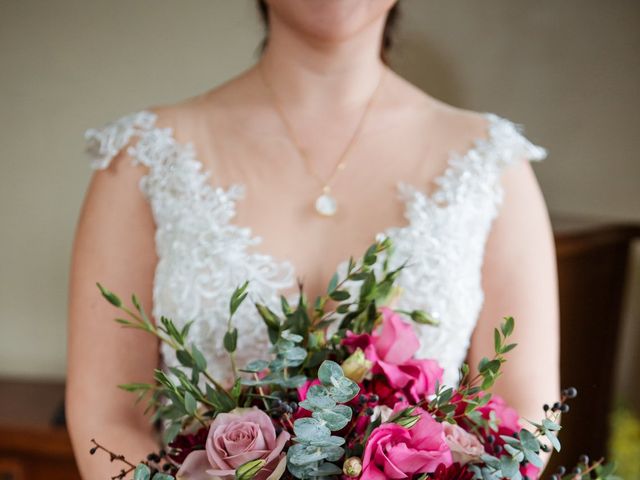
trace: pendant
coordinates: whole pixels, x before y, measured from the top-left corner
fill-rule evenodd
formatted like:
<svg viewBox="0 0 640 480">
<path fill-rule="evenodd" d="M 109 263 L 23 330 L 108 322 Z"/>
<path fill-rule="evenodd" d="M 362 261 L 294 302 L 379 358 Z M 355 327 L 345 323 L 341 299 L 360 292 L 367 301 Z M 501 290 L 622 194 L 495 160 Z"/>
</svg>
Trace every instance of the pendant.
<svg viewBox="0 0 640 480">
<path fill-rule="evenodd" d="M 328 192 L 325 192 L 316 199 L 315 206 L 316 211 L 321 215 L 326 216 L 333 216 L 337 211 L 337 203 L 336 199 L 331 196 Z"/>
</svg>

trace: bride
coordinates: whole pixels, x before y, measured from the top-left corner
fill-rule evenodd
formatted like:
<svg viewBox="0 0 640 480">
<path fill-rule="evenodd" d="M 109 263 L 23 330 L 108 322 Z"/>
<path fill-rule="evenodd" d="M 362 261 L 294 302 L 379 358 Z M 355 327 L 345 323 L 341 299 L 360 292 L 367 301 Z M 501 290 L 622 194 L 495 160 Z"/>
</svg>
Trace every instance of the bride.
<svg viewBox="0 0 640 480">
<path fill-rule="evenodd" d="M 116 384 L 153 381 L 153 369 L 173 362 L 172 352 L 161 349 L 153 336 L 116 327 L 113 308 L 101 298 L 96 282 L 121 295 L 135 292 L 157 320 L 162 314 L 179 323 L 195 320 L 190 336 L 207 357 L 211 370 L 222 380 L 230 374 L 221 344 L 229 295 L 245 279 L 250 279 L 251 297 L 277 306 L 280 295 L 295 296 L 297 278 L 313 299 L 350 255 L 358 257 L 375 238 L 387 235 L 395 242 L 394 262 L 410 261 L 398 280 L 403 291 L 398 307 L 423 309 L 440 321 L 439 327 L 419 326 L 420 356 L 436 358 L 445 369 L 445 381 L 455 385 L 459 364 L 466 359 L 473 365 L 492 352 L 494 327 L 508 314 L 516 318 L 515 340 L 518 344 L 494 390 L 527 418 L 539 418 L 542 404 L 559 396 L 557 283 L 553 240 L 547 209 L 529 160 L 543 160 L 547 152 L 523 136 L 521 126 L 494 113 L 469 111 L 440 102 L 393 72 L 385 61 L 398 8 L 395 0 L 269 0 L 258 2 L 268 30 L 258 63 L 220 86 L 180 102 L 132 111 L 85 133 L 94 173 L 85 196 L 75 236 L 70 284 L 67 403 L 68 426 L 83 478 L 110 478 L 112 465 L 89 455 L 90 439 L 95 436 L 131 459 L 141 459 L 158 448 L 152 425 L 129 393 L 118 390 Z M 258 357 L 265 347 L 261 320 L 247 301 L 235 320 L 240 331 L 239 363 Z"/>
</svg>

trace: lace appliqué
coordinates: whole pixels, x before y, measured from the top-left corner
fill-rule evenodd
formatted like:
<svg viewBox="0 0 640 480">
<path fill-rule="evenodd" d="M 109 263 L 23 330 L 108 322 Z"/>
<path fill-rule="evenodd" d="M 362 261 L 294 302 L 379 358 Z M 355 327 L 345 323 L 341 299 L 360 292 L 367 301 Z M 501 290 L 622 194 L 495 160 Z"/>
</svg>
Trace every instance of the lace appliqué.
<svg viewBox="0 0 640 480">
<path fill-rule="evenodd" d="M 99 129 L 85 131 L 92 169 L 105 169 L 119 151 L 135 137 L 139 140 L 127 149 L 134 162 L 146 165 L 149 171 L 140 181 L 140 187 L 150 202 L 156 223 L 156 248 L 159 260 L 155 272 L 153 291 L 153 315 L 158 320 L 162 315 L 171 318 L 180 326 L 190 320 L 195 321 L 189 335 L 207 359 L 211 373 L 222 379 L 230 379 L 229 360 L 221 345 L 226 329 L 229 299 L 234 289 L 246 279 L 250 280 L 250 298 L 278 309 L 280 293 L 293 286 L 295 272 L 290 262 L 279 262 L 269 255 L 249 253 L 248 247 L 261 241 L 250 229 L 233 224 L 236 202 L 244 196 L 244 186 L 235 184 L 226 189 L 215 188 L 209 183 L 210 171 L 204 172 L 191 143 L 181 144 L 174 139 L 172 129 L 155 127 L 156 114 L 143 110 L 122 117 Z M 395 248 L 391 268 L 408 260 L 409 264 L 397 279 L 402 291 L 397 306 L 402 309 L 424 309 L 441 322 L 438 327 L 416 326 L 421 343 L 418 356 L 437 359 L 445 370 L 444 383 L 457 385 L 459 366 L 464 360 L 484 299 L 481 283 L 481 270 L 486 239 L 503 198 L 500 176 L 504 168 L 520 160 L 542 160 L 548 155 L 545 149 L 530 142 L 522 133 L 522 126 L 492 113 L 485 113 L 489 126 L 487 138 L 476 140 L 472 148 L 462 154 L 451 153 L 447 170 L 434 181 L 437 187 L 432 194 L 406 183 L 398 183 L 399 198 L 405 203 L 406 226 L 389 228 L 377 236 L 393 238 Z M 268 348 L 265 329 L 250 300 L 242 305 L 234 321 L 239 331 L 238 365 L 266 356 Z M 174 352 L 164 346 L 161 351 L 164 365 L 176 364 Z M 348 266 L 345 261 L 337 269 L 343 274 Z"/>
</svg>

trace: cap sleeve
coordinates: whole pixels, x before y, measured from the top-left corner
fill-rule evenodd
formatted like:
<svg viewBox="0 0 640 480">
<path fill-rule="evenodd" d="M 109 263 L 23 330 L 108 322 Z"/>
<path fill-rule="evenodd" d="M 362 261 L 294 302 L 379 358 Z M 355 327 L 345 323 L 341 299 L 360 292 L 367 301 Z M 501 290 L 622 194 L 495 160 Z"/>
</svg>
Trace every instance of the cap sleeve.
<svg viewBox="0 0 640 480">
<path fill-rule="evenodd" d="M 524 126 L 509 119 L 490 113 L 492 131 L 491 136 L 497 154 L 496 159 L 499 167 L 505 167 L 522 160 L 535 161 L 541 161 L 548 157 L 548 152 L 545 147 L 535 144 L 528 139 L 524 133 Z"/>
<path fill-rule="evenodd" d="M 157 115 L 147 110 L 143 110 L 125 115 L 109 122 L 100 127 L 87 129 L 84 133 L 85 145 L 85 151 L 90 161 L 90 167 L 93 169 L 103 169 L 107 168 L 113 159 L 125 145 L 127 145 L 133 137 L 148 131 L 154 126 Z"/>
</svg>

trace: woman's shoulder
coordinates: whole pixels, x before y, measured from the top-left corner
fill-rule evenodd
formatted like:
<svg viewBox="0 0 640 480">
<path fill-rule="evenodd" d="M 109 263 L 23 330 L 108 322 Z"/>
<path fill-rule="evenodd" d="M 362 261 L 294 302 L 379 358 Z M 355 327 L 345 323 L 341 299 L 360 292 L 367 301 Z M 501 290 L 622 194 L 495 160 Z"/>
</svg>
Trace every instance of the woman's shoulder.
<svg viewBox="0 0 640 480">
<path fill-rule="evenodd" d="M 497 111 L 483 110 L 475 110 L 454 105 L 431 95 L 398 75 L 394 75 L 395 88 L 393 101 L 396 109 L 406 112 L 416 118 L 426 135 L 437 140 L 443 151 L 461 154 L 470 153 L 476 154 L 481 153 L 486 157 L 491 156 L 487 161 L 494 160 L 506 164 L 511 163 L 522 157 L 532 160 L 543 160 L 548 154 L 544 147 L 535 144 L 526 136 L 524 119 L 514 119 Z"/>
</svg>

